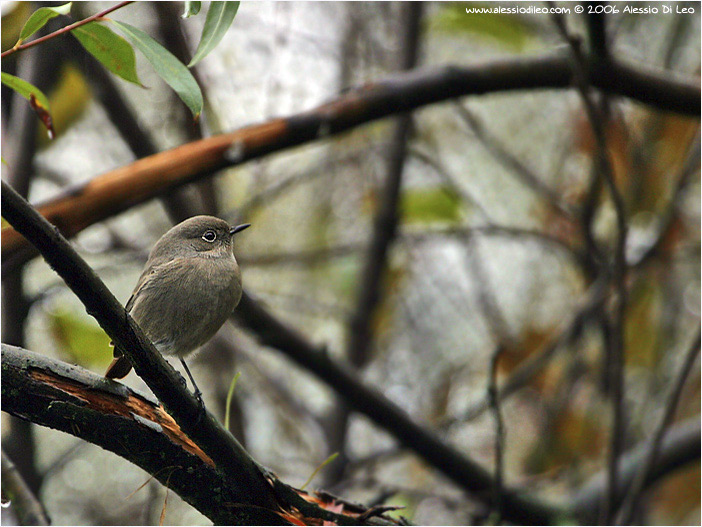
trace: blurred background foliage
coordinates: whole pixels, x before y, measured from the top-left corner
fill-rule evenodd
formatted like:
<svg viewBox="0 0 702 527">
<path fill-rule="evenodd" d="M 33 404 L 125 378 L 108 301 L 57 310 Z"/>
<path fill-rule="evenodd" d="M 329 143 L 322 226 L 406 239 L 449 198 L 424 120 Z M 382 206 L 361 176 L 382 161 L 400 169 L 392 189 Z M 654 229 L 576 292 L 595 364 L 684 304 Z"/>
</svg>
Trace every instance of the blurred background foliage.
<svg viewBox="0 0 702 527">
<path fill-rule="evenodd" d="M 575 90 L 494 93 L 417 110 L 403 176 L 399 232 L 390 252 L 379 305 L 373 314 L 373 355 L 360 374 L 370 384 L 466 454 L 492 468 L 495 447 L 493 417 L 484 404 L 492 354 L 498 341 L 506 344 L 497 366 L 500 384 L 560 338 L 570 316 L 577 312 L 593 278 L 583 263 L 582 217 L 565 215 L 553 204 L 553 195 L 570 211 L 587 205 L 596 146 L 586 114 Z M 222 172 L 213 180 L 218 214 L 231 222 L 246 220 L 253 224 L 236 247 L 246 287 L 281 318 L 342 359 L 368 239 L 386 172 L 391 120 L 384 120 Z M 661 112 L 619 97 L 609 97 L 606 130 L 615 179 L 625 201 L 630 230 L 627 258 L 636 263 L 668 222 L 655 255 L 630 270 L 625 325 L 626 449 L 651 436 L 700 316 L 699 120 Z M 200 125 L 208 135 L 312 108 L 348 88 L 391 75 L 397 68 L 400 3 L 244 2 L 222 43 L 195 68 L 206 102 Z M 558 349 L 523 388 L 504 401 L 506 483 L 565 502 L 593 475 L 605 469 L 610 422 L 601 327 L 595 319 Z M 326 429 L 338 401 L 327 388 L 273 349 L 263 348 L 249 335 L 228 323 L 191 366 L 211 411 L 222 418 L 227 390 L 234 374 L 240 370 L 233 413 L 236 432 L 254 457 L 289 483 L 300 485 L 333 450 Z M 166 491 L 144 473 L 118 457 L 56 431 L 32 429 L 39 494 L 55 524 L 134 524 L 158 522 Z M 68 187 L 135 159 L 96 97 L 81 58 L 56 39 L 34 50 L 54 56 L 44 77 L 58 137 L 50 143 L 38 127 L 29 198 L 36 203 Z M 358 414 L 352 415 L 344 444 L 349 463 L 339 477 L 325 479 L 326 466 L 313 483 L 348 499 L 405 505 L 402 514 L 417 524 L 463 524 L 476 522 L 476 503 Z M 419 66 L 464 65 L 564 48 L 548 15 L 465 14 L 465 3 L 427 3 L 424 10 Z M 109 340 L 43 261 L 35 260 L 25 267 L 23 288 L 29 312 L 23 321 L 24 346 L 102 373 L 110 360 Z M 700 79 L 700 18 L 698 13 L 607 16 L 611 52 L 618 57 L 687 78 Z M 121 301 L 126 302 L 152 244 L 171 224 L 160 202 L 152 201 L 83 231 L 74 242 Z M 138 121 L 161 151 L 190 140 L 194 124 L 181 103 L 140 56 L 137 74 L 148 90 L 114 79 Z M 650 524 L 700 524 L 700 470 L 698 462 L 670 475 L 643 497 L 637 519 Z M 111 15 L 140 28 L 162 42 L 165 11 L 143 1 Z M 10 48 L 36 4 L 8 1 L 2 5 L 2 50 Z M 594 212 L 594 236 L 601 246 L 611 248 L 616 235 L 614 210 L 604 188 Z M 698 362 L 682 394 L 676 421 L 700 416 L 700 375 Z M 184 525 L 208 522 L 171 493 L 166 506 L 166 523 Z M 3 86 L 3 157 L 12 164 L 13 99 Z M 2 61 L 2 69 L 19 76 L 37 55 L 25 51 Z M 205 18 L 195 16 L 181 24 L 192 55 Z M 9 445 L 18 428 L 3 415 L 3 442 Z M 80 3 L 82 17 L 110 6 L 107 2 Z M 586 35 L 583 17 L 569 16 L 573 31 Z M 537 187 L 524 178 L 525 170 L 539 177 Z M 126 383 L 147 390 L 133 374 Z"/>
</svg>

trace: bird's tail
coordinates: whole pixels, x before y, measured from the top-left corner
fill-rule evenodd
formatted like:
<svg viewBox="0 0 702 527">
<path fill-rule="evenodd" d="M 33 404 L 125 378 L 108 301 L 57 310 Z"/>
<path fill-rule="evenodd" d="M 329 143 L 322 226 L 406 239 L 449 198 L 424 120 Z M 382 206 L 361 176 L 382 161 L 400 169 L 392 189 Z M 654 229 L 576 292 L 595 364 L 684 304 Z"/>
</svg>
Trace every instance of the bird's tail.
<svg viewBox="0 0 702 527">
<path fill-rule="evenodd" d="M 115 350 L 114 354 L 114 358 L 112 362 L 109 366 L 105 374 L 105 378 L 116 379 L 120 379 L 126 377 L 130 373 L 132 366 L 129 360 L 123 355 Z"/>
</svg>

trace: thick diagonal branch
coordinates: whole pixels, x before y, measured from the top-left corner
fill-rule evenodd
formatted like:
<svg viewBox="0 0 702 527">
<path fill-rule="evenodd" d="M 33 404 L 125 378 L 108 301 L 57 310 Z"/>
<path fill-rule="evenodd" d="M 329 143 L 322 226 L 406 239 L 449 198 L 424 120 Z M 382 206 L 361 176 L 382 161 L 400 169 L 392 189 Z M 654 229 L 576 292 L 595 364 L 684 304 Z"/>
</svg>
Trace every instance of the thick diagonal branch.
<svg viewBox="0 0 702 527">
<path fill-rule="evenodd" d="M 291 520 L 315 525 L 324 519 L 338 525 L 386 525 L 394 523 L 389 518 L 372 514 L 373 510 L 337 498 L 331 503 L 320 495 L 314 496 L 284 484 L 271 474 L 267 475 L 281 505 L 278 510 L 240 502 L 240 493 L 214 464 L 213 460 L 188 437 L 170 415 L 155 401 L 120 384 L 78 367 L 16 347 L 2 344 L 2 410 L 44 426 L 60 430 L 111 451 L 145 470 L 217 524 L 231 524 L 233 519 L 248 525 L 275 525 Z M 35 520 L 26 524 L 42 524 L 41 519 L 34 510 Z M 3 486 L 5 482 L 5 464 L 3 460 Z"/>
<path fill-rule="evenodd" d="M 4 411 L 37 424 L 69 433 L 119 455 L 145 470 L 177 493 L 187 502 L 215 523 L 231 522 L 232 514 L 225 504 L 239 502 L 239 497 L 232 492 L 210 458 L 185 435 L 177 424 L 158 404 L 120 384 L 110 381 L 84 370 L 17 347 L 2 344 L 2 406 Z M 215 500 L 213 494 L 215 488 L 221 489 Z"/>
<path fill-rule="evenodd" d="M 331 386 L 353 410 L 360 412 L 394 436 L 398 442 L 412 450 L 430 464 L 477 498 L 489 504 L 492 500 L 493 479 L 485 469 L 444 442 L 434 433 L 413 421 L 404 411 L 375 390 L 366 386 L 359 380 L 350 367 L 333 359 L 322 349 L 316 347 L 298 332 L 282 323 L 245 293 L 235 313 L 236 319 L 257 336 L 261 344 L 282 350 L 290 358 Z M 502 494 L 502 510 L 504 519 L 519 524 L 551 524 L 562 518 L 564 510 L 510 489 L 505 489 Z"/>
<path fill-rule="evenodd" d="M 208 413 L 201 417 L 201 408 L 195 398 L 181 383 L 179 374 L 165 361 L 101 280 L 55 228 L 3 181 L 2 186 L 2 210 L 4 218 L 36 246 L 49 264 L 64 280 L 115 343 L 129 358 L 139 376 L 143 379 L 184 431 L 214 462 L 216 467 L 224 474 L 237 498 L 236 502 L 276 509 L 277 503 L 271 487 L 264 477 L 260 468 L 228 431 L 224 430 L 212 415 Z"/>
</svg>

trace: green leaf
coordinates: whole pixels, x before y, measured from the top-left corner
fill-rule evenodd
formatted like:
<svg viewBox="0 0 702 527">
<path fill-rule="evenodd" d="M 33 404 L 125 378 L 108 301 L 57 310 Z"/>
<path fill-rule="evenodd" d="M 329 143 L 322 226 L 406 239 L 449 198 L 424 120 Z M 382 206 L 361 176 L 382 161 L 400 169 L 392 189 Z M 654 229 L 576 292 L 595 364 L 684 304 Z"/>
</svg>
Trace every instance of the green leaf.
<svg viewBox="0 0 702 527">
<path fill-rule="evenodd" d="M 46 25 L 50 20 L 60 15 L 66 15 L 71 11 L 72 2 L 56 7 L 43 7 L 34 12 L 29 18 L 21 30 L 17 44 L 18 45 L 23 41 Z"/>
<path fill-rule="evenodd" d="M 480 37 L 494 41 L 506 48 L 519 51 L 525 48 L 529 41 L 535 34 L 534 27 L 523 17 L 517 14 L 486 12 L 476 12 L 483 8 L 489 9 L 495 6 L 488 3 L 469 3 L 443 4 L 435 14 L 429 18 L 429 29 L 440 33 Z M 466 12 L 467 6 L 471 12 Z"/>
<path fill-rule="evenodd" d="M 184 1 L 185 7 L 184 12 L 181 18 L 185 19 L 198 14 L 201 8 L 201 1 Z"/>
<path fill-rule="evenodd" d="M 92 22 L 75 28 L 71 32 L 89 53 L 93 56 L 111 72 L 127 81 L 142 86 L 137 75 L 135 54 L 131 45 L 123 38 L 104 25 L 96 22 Z"/>
<path fill-rule="evenodd" d="M 44 93 L 36 87 L 24 80 L 2 71 L 1 78 L 2 84 L 4 84 L 26 99 L 31 101 L 31 95 L 34 95 L 38 103 L 49 112 L 49 103 L 48 99 Z"/>
<path fill-rule="evenodd" d="M 110 339 L 104 331 L 93 320 L 65 308 L 49 313 L 49 326 L 54 337 L 71 360 L 85 366 L 102 366 L 111 359 Z"/>
<path fill-rule="evenodd" d="M 334 452 L 314 470 L 305 483 L 300 488 L 300 490 L 304 490 L 307 485 L 311 483 L 314 478 L 319 472 L 322 469 L 327 465 L 333 461 L 339 456 L 339 452 Z"/>
<path fill-rule="evenodd" d="M 145 57 L 149 61 L 156 72 L 178 95 L 188 107 L 197 120 L 202 110 L 203 100 L 201 90 L 189 70 L 173 55 L 147 34 L 137 28 L 126 23 L 110 20 Z"/>
<path fill-rule="evenodd" d="M 422 223 L 441 222 L 456 223 L 461 220 L 463 204 L 459 195 L 451 187 L 439 186 L 430 188 L 410 189 L 403 192 L 400 205 L 403 221 L 410 223 Z"/>
<path fill-rule="evenodd" d="M 221 40 L 232 23 L 238 10 L 240 1 L 213 1 L 210 5 L 206 18 L 201 39 L 196 52 L 188 67 L 194 66 L 214 49 Z"/>
</svg>

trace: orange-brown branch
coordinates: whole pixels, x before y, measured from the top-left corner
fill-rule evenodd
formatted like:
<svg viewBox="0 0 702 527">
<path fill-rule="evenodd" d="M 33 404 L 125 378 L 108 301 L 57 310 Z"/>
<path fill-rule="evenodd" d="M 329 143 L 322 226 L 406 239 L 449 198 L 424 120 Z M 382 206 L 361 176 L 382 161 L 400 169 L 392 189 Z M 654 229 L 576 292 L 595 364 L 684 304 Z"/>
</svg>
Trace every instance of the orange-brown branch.
<svg viewBox="0 0 702 527">
<path fill-rule="evenodd" d="M 38 206 L 40 212 L 66 236 L 73 236 L 90 225 L 105 219 L 174 188 L 196 180 L 215 170 L 235 165 L 278 151 L 341 132 L 370 121 L 452 98 L 511 90 L 562 89 L 571 87 L 572 69 L 567 57 L 558 55 L 532 58 L 519 58 L 466 67 L 448 67 L 426 72 L 412 71 L 384 81 L 366 85 L 307 112 L 193 142 L 140 160 L 92 179 L 91 181 Z M 665 110 L 698 116 L 700 111 L 699 86 L 687 84 L 615 62 L 591 64 L 593 85 L 603 90 L 623 95 Z M 14 266 L 28 259 L 27 244 L 11 227 L 2 230 L 2 258 L 5 263 L 12 257 Z"/>
</svg>

